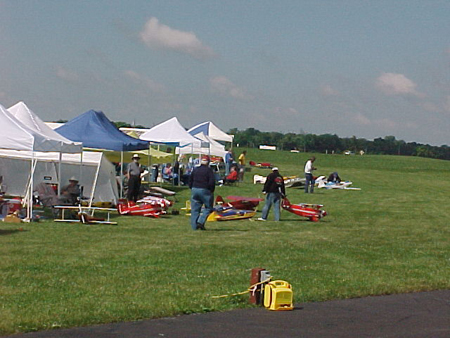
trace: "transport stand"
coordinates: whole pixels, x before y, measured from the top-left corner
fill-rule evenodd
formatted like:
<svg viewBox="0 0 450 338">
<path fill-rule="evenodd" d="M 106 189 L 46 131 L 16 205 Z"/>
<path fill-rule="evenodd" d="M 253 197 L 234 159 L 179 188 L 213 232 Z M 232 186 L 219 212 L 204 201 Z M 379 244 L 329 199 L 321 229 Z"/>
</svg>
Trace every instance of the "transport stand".
<svg viewBox="0 0 450 338">
<path fill-rule="evenodd" d="M 61 219 L 54 219 L 55 222 L 68 222 L 90 224 L 104 224 L 117 225 L 117 222 L 110 221 L 110 216 L 111 212 L 117 212 L 117 209 L 109 208 L 94 207 L 72 206 L 54 206 L 55 209 L 61 210 Z M 68 211 L 77 211 L 78 219 L 72 219 L 66 218 L 65 212 Z M 95 218 L 93 214 L 97 211 L 102 212 L 107 212 L 107 218 L 105 219 Z"/>
</svg>

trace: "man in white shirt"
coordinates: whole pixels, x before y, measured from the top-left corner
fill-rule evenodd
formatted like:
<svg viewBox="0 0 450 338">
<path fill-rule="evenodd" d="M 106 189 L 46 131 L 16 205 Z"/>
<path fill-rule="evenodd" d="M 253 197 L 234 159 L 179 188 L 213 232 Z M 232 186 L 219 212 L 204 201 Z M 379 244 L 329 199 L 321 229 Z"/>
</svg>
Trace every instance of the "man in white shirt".
<svg viewBox="0 0 450 338">
<path fill-rule="evenodd" d="M 317 170 L 316 169 L 313 165 L 315 158 L 313 155 L 306 163 L 304 169 L 306 181 L 305 184 L 305 193 L 309 193 L 308 192 L 312 193 L 314 192 L 314 188 L 315 182 L 313 176 L 313 170 Z"/>
</svg>

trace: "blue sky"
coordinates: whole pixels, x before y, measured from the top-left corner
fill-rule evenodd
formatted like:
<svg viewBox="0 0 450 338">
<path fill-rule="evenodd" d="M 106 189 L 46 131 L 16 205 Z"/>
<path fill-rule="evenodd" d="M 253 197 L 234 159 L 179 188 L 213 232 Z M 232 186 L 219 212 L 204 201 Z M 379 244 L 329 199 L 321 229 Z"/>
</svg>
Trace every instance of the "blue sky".
<svg viewBox="0 0 450 338">
<path fill-rule="evenodd" d="M 245 129 L 251 127 L 264 131 L 324 134 L 329 133 L 345 137 L 353 136 L 370 139 L 392 135 L 399 139 L 435 145 L 450 144 L 450 1 L 424 0 L 371 1 L 231 0 L 152 1 L 148 0 L 0 0 L 0 103 L 6 108 L 22 100 L 44 120 L 70 119 L 90 109 L 101 110 L 112 120 L 140 124 L 150 127 L 175 116 L 187 128 L 204 121 L 211 121 L 226 131 L 234 127 Z"/>
</svg>

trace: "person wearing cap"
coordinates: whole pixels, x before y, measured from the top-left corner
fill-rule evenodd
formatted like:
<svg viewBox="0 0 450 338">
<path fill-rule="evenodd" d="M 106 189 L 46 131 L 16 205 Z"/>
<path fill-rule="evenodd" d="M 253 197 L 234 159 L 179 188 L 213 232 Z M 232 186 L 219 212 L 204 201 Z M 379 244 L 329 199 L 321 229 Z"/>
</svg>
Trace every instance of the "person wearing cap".
<svg viewBox="0 0 450 338">
<path fill-rule="evenodd" d="M 203 157 L 200 166 L 194 168 L 189 179 L 189 186 L 191 190 L 191 217 L 190 219 L 192 230 L 205 230 L 205 224 L 208 216 L 213 210 L 213 205 L 215 185 L 215 179 L 213 171 L 209 166 L 209 157 Z M 204 207 L 202 212 L 202 206 Z"/>
<path fill-rule="evenodd" d="M 266 196 L 265 204 L 262 210 L 261 218 L 257 219 L 261 221 L 266 221 L 272 205 L 274 206 L 274 220 L 279 222 L 280 218 L 280 208 L 281 198 L 285 197 L 285 188 L 284 181 L 283 177 L 279 173 L 278 167 L 273 167 L 271 172 L 267 177 L 263 188 L 263 192 Z"/>
<path fill-rule="evenodd" d="M 69 180 L 69 184 L 61 188 L 61 195 L 60 202 L 65 204 L 76 205 L 81 194 L 81 192 L 78 179 L 76 177 L 72 176 Z"/>
<path fill-rule="evenodd" d="M 134 154 L 132 157 L 133 162 L 129 163 L 127 173 L 128 183 L 127 200 L 130 201 L 136 202 L 138 198 L 140 192 L 141 182 L 141 173 L 144 171 L 139 162 L 140 158 L 139 154 Z"/>
<path fill-rule="evenodd" d="M 305 164 L 304 170 L 306 182 L 305 183 L 305 193 L 309 193 L 308 192 L 312 193 L 314 192 L 314 188 L 315 182 L 313 176 L 313 171 L 317 169 L 313 166 L 313 162 L 314 163 L 316 158 L 313 155 Z"/>
</svg>

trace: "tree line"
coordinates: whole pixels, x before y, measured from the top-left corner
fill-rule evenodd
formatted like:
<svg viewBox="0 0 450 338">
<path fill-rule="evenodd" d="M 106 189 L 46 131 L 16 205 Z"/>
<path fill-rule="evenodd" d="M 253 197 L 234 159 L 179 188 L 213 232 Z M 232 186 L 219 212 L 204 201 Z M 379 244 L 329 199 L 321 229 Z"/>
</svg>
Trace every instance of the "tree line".
<svg viewBox="0 0 450 338">
<path fill-rule="evenodd" d="M 245 130 L 240 130 L 233 128 L 228 133 L 234 135 L 234 143 L 240 146 L 254 148 L 260 145 L 276 145 L 277 149 L 286 150 L 291 150 L 295 149 L 304 152 L 333 153 L 341 153 L 347 151 L 358 153 L 362 150 L 367 154 L 401 155 L 426 157 L 430 158 L 450 160 L 450 147 L 446 145 L 439 146 L 435 146 L 413 142 L 406 142 L 402 140 L 398 140 L 393 136 L 387 136 L 369 140 L 362 138 L 353 137 L 342 138 L 335 134 L 325 134 L 319 135 L 303 133 L 299 134 L 291 133 L 284 134 L 279 132 L 262 132 L 253 128 L 249 128 Z"/>
<path fill-rule="evenodd" d="M 242 131 L 236 128 L 228 130 L 228 134 L 234 135 L 234 143 L 240 146 L 255 148 L 261 145 L 274 145 L 281 150 L 298 150 L 304 152 L 333 153 L 341 153 L 345 151 L 350 151 L 358 154 L 361 150 L 368 154 L 400 155 L 425 157 L 439 159 L 450 160 L 450 147 L 446 145 L 439 146 L 435 146 L 413 142 L 406 142 L 402 140 L 398 140 L 393 136 L 388 136 L 376 138 L 372 141 L 354 136 L 346 138 L 341 138 L 335 134 L 323 134 L 319 135 L 304 133 L 297 134 L 293 133 L 267 132 L 262 132 L 254 128 L 248 128 Z M 134 125 L 121 121 L 111 121 L 118 128 L 123 127 L 146 128 L 141 125 Z M 68 120 L 60 120 L 56 122 L 64 123 Z"/>
</svg>

